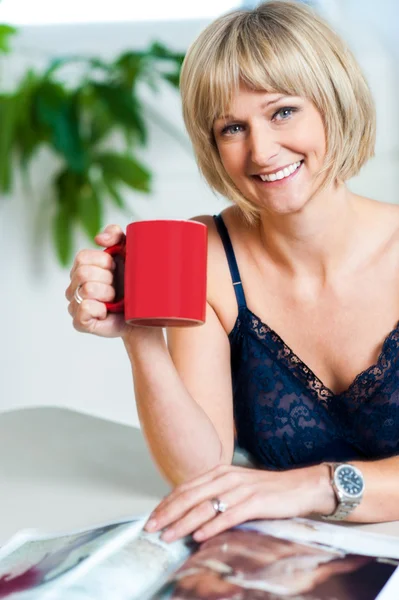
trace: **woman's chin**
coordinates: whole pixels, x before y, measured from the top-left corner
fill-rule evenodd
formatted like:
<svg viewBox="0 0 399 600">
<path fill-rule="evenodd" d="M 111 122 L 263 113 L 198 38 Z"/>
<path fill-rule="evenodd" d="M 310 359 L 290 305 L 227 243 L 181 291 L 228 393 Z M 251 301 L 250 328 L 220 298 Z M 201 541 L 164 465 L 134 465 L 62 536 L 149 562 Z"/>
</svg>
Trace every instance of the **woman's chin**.
<svg viewBox="0 0 399 600">
<path fill-rule="evenodd" d="M 258 205 L 263 213 L 270 215 L 281 216 L 287 216 L 293 214 L 297 214 L 303 210 L 307 203 L 307 198 L 302 197 L 292 197 L 284 198 L 283 197 L 270 199 L 265 199 L 260 203 Z"/>
</svg>

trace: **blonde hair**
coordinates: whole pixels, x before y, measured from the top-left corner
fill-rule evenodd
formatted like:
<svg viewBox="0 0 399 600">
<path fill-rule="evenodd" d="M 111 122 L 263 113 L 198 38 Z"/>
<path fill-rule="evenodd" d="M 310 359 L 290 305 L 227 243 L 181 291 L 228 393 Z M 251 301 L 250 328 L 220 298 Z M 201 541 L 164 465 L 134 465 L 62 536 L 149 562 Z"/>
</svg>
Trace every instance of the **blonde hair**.
<svg viewBox="0 0 399 600">
<path fill-rule="evenodd" d="M 357 174 L 366 161 L 374 155 L 375 133 L 375 107 L 368 85 L 355 58 L 344 42 L 323 20 L 307 6 L 293 1 L 277 0 L 264 3 L 252 10 L 237 10 L 219 18 L 207 27 L 189 48 L 183 64 L 180 83 L 182 97 L 184 121 L 192 142 L 200 170 L 211 187 L 237 204 L 251 221 L 258 213 L 258 209 L 242 195 L 225 171 L 219 156 L 213 134 L 213 121 L 226 112 L 241 82 L 252 89 L 303 97 L 311 100 L 320 113 L 324 123 L 327 144 L 325 160 L 320 173 L 326 173 L 319 190 L 336 181 L 344 182 Z"/>
</svg>

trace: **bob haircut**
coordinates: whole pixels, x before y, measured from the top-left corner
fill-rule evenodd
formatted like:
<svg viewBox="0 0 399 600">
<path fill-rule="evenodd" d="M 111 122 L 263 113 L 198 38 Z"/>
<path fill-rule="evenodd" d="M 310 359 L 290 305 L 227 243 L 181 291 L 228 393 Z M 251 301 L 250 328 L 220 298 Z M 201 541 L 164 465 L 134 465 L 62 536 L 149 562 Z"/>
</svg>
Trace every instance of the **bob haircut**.
<svg viewBox="0 0 399 600">
<path fill-rule="evenodd" d="M 367 83 L 355 58 L 342 39 L 309 7 L 294 1 L 276 0 L 266 2 L 251 10 L 237 10 L 219 18 L 207 27 L 189 48 L 183 64 L 180 82 L 184 121 L 193 145 L 199 168 L 211 187 L 237 204 L 251 223 L 260 211 L 243 196 L 228 176 L 221 162 L 213 134 L 213 122 L 228 111 L 234 95 L 242 83 L 252 89 L 306 98 L 313 102 L 323 119 L 326 137 L 326 156 L 319 174 L 325 174 L 319 189 L 325 189 L 335 181 L 344 182 L 354 176 L 374 153 L 375 137 L 375 106 Z"/>
</svg>

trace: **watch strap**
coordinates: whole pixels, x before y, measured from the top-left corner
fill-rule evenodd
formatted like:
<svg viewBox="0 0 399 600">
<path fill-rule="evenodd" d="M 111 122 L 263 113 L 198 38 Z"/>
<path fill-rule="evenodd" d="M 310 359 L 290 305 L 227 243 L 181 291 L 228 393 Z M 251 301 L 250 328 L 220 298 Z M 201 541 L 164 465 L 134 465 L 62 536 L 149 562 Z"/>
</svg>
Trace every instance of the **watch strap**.
<svg viewBox="0 0 399 600">
<path fill-rule="evenodd" d="M 336 487 L 334 478 L 335 470 L 342 463 L 326 463 L 330 470 L 330 482 L 333 489 L 335 493 L 337 500 L 337 505 L 335 509 L 331 514 L 327 515 L 322 515 L 321 518 L 327 520 L 333 520 L 340 521 L 345 519 L 361 502 L 361 498 L 354 499 L 347 498 L 343 498 L 341 494 Z"/>
<path fill-rule="evenodd" d="M 328 520 L 335 520 L 340 521 L 345 519 L 361 502 L 349 502 L 343 501 L 339 502 L 335 510 L 332 514 L 328 515 L 323 515 L 322 518 Z"/>
</svg>

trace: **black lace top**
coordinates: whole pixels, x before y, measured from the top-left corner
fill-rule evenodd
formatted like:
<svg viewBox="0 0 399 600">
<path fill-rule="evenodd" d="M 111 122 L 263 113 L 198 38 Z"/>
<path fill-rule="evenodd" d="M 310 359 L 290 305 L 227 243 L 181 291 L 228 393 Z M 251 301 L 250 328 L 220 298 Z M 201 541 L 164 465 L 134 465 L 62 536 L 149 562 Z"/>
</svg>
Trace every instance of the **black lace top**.
<svg viewBox="0 0 399 600">
<path fill-rule="evenodd" d="M 313 372 L 292 351 L 279 336 L 248 309 L 232 245 L 222 218 L 219 214 L 214 218 L 225 248 L 238 303 L 238 317 L 230 335 L 234 414 L 238 445 L 251 454 L 257 462 L 267 468 L 278 469 L 309 465 L 327 461 L 342 461 L 376 459 L 399 454 L 399 323 L 386 338 L 377 363 L 359 374 L 350 386 L 343 393 L 335 394 L 321 382 Z"/>
</svg>

